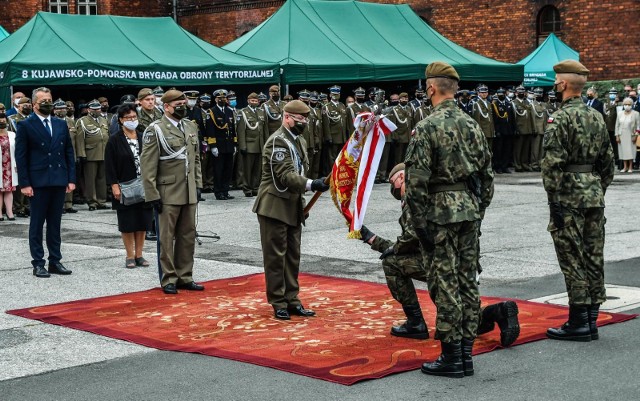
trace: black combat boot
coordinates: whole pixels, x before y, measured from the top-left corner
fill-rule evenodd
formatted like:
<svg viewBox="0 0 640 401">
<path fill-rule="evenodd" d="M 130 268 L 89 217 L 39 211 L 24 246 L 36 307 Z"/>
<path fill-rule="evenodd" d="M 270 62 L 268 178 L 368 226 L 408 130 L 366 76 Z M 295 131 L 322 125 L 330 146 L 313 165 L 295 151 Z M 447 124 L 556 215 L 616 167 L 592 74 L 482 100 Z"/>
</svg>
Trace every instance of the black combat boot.
<svg viewBox="0 0 640 401">
<path fill-rule="evenodd" d="M 587 342 L 591 341 L 591 332 L 589 326 L 589 319 L 588 310 L 586 306 L 569 305 L 569 320 L 559 328 L 549 328 L 547 331 L 547 337 L 551 339 Z"/>
<path fill-rule="evenodd" d="M 464 376 L 472 376 L 474 373 L 473 363 L 472 356 L 472 352 L 474 343 L 474 339 L 469 339 L 463 338 L 461 342 L 462 357 Z"/>
<path fill-rule="evenodd" d="M 391 330 L 391 335 L 399 337 L 418 339 L 428 339 L 429 335 L 426 323 L 424 320 L 419 303 L 414 305 L 403 305 L 403 309 L 407 318 L 406 322 L 399 326 L 393 326 Z"/>
<path fill-rule="evenodd" d="M 497 323 L 501 332 L 501 346 L 508 347 L 516 341 L 520 333 L 520 329 L 518 317 L 519 310 L 517 304 L 513 301 L 506 301 L 487 306 L 482 312 L 481 322 L 477 332 L 479 336 L 494 329 L 494 323 Z"/>
<path fill-rule="evenodd" d="M 593 304 L 588 307 L 588 314 L 590 334 L 592 340 L 598 340 L 599 338 L 598 330 L 597 326 L 597 322 L 599 311 L 600 304 Z"/>
<path fill-rule="evenodd" d="M 462 359 L 461 341 L 456 341 L 451 343 L 441 342 L 441 346 L 442 352 L 438 359 L 432 363 L 423 363 L 421 370 L 425 374 L 455 378 L 464 378 L 464 373 Z"/>
</svg>

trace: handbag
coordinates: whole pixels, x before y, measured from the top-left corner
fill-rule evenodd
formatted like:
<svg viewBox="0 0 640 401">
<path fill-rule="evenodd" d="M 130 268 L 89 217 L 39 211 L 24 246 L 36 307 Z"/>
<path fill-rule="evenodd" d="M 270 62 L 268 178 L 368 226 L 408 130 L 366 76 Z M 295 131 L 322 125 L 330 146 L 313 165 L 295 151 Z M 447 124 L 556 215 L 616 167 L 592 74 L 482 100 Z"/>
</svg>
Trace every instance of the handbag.
<svg viewBox="0 0 640 401">
<path fill-rule="evenodd" d="M 145 196 L 143 184 L 141 178 L 137 176 L 137 178 L 124 182 L 119 183 L 121 191 L 121 203 L 125 205 L 131 205 L 143 202 L 145 201 Z"/>
</svg>

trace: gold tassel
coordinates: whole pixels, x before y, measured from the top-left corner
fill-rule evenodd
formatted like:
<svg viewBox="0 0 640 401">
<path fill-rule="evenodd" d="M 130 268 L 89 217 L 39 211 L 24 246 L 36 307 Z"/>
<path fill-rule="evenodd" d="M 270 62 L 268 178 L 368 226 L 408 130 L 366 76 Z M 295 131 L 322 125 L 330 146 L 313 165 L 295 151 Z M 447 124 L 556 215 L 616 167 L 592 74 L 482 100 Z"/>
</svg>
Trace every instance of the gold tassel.
<svg viewBox="0 0 640 401">
<path fill-rule="evenodd" d="M 355 231 L 350 231 L 348 235 L 347 236 L 348 239 L 360 239 L 362 238 L 360 230 L 353 230 Z"/>
</svg>

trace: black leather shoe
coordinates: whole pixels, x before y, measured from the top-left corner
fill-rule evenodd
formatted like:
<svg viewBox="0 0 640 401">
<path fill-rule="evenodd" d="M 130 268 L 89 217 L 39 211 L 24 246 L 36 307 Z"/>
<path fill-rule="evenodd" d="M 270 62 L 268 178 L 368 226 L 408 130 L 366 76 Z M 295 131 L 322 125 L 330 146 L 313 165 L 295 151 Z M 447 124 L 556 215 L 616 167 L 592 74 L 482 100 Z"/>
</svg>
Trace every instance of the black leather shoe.
<svg viewBox="0 0 640 401">
<path fill-rule="evenodd" d="M 48 278 L 50 277 L 50 273 L 43 267 L 45 266 L 35 266 L 33 269 L 33 275 L 40 278 Z"/>
<path fill-rule="evenodd" d="M 72 271 L 66 268 L 65 268 L 63 264 L 58 262 L 54 262 L 56 263 L 49 263 L 48 270 L 49 273 L 51 274 L 68 275 L 72 274 Z"/>
<path fill-rule="evenodd" d="M 185 284 L 179 284 L 178 283 L 177 288 L 182 289 L 194 291 L 200 291 L 204 290 L 204 286 L 200 284 L 196 283 L 192 281 L 192 282 Z"/>
<path fill-rule="evenodd" d="M 147 231 L 145 235 L 145 240 L 154 241 L 158 240 L 157 239 L 156 233 L 152 231 Z"/>
<path fill-rule="evenodd" d="M 252 193 L 244 193 L 245 197 L 252 197 L 253 196 Z"/>
<path fill-rule="evenodd" d="M 100 205 L 98 205 L 97 208 L 99 210 L 105 210 L 109 208 L 106 205 L 102 204 Z"/>
<path fill-rule="evenodd" d="M 230 195 L 229 193 L 225 193 L 225 196 L 227 200 L 234 199 L 235 197 Z"/>
<path fill-rule="evenodd" d="M 79 212 L 75 209 L 71 208 L 68 208 L 64 210 L 65 213 L 69 213 L 71 214 Z"/>
<path fill-rule="evenodd" d="M 276 319 L 285 320 L 290 320 L 291 318 L 289 313 L 287 309 L 276 309 L 274 312 L 274 316 Z"/>
<path fill-rule="evenodd" d="M 162 287 L 163 292 L 166 294 L 178 294 L 178 292 L 175 284 L 167 284 L 166 286 Z"/>
<path fill-rule="evenodd" d="M 95 211 L 96 209 L 97 208 L 93 206 L 89 206 L 89 211 Z"/>
<path fill-rule="evenodd" d="M 296 305 L 298 306 L 290 307 L 288 308 L 288 312 L 293 315 L 303 316 L 308 317 L 315 316 L 316 313 L 312 310 L 308 309 L 306 309 L 301 305 Z"/>
</svg>

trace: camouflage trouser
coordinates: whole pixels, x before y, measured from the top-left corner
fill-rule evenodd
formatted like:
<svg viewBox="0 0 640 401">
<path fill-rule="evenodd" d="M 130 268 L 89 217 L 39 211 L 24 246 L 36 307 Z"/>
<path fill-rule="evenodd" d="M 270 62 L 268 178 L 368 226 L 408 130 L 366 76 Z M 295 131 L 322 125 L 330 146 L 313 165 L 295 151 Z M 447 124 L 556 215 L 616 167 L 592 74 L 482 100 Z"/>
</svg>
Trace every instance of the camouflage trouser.
<svg viewBox="0 0 640 401">
<path fill-rule="evenodd" d="M 446 342 L 459 341 L 462 337 L 472 339 L 476 337 L 478 325 L 480 305 L 479 293 L 476 278 L 478 259 L 478 234 L 480 221 L 468 221 L 441 225 L 429 222 L 427 228 L 434 238 L 435 248 L 434 252 L 430 254 L 425 254 L 427 280 L 430 296 L 437 308 L 436 329 L 434 338 Z"/>
<path fill-rule="evenodd" d="M 605 234 L 604 208 L 583 208 L 579 209 L 563 208 L 565 227 L 558 230 L 551 219 L 548 228 L 553 240 L 559 265 L 564 276 L 570 305 L 581 305 L 602 304 L 606 299 L 604 283 L 604 264 L 603 253 Z"/>
<path fill-rule="evenodd" d="M 413 284 L 412 278 L 426 283 L 426 272 L 422 262 L 422 258 L 420 254 L 409 254 L 405 255 L 391 255 L 383 259 L 382 264 L 388 287 L 394 299 L 404 306 L 409 305 L 415 305 L 419 303 L 415 288 Z"/>
</svg>

